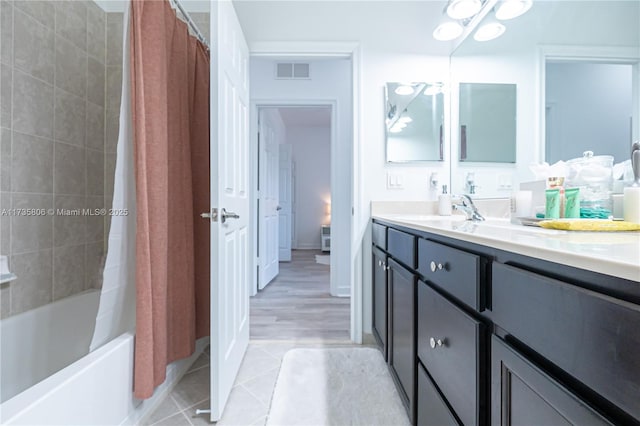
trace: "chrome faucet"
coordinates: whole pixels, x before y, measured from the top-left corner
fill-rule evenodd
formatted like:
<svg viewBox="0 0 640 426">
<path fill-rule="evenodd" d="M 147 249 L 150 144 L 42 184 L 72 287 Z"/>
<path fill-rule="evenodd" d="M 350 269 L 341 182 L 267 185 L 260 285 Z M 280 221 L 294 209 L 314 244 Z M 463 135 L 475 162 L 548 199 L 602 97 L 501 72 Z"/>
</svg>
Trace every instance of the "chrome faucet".
<svg viewBox="0 0 640 426">
<path fill-rule="evenodd" d="M 465 179 L 465 186 L 468 193 L 472 195 L 475 194 L 475 189 L 476 191 L 477 186 L 475 182 L 475 176 L 474 172 L 468 172 Z"/>
<path fill-rule="evenodd" d="M 464 194 L 457 196 L 460 200 L 460 204 L 455 203 L 451 206 L 456 210 L 464 212 L 467 220 L 476 221 L 484 221 L 485 219 L 478 211 L 470 196 Z"/>
</svg>

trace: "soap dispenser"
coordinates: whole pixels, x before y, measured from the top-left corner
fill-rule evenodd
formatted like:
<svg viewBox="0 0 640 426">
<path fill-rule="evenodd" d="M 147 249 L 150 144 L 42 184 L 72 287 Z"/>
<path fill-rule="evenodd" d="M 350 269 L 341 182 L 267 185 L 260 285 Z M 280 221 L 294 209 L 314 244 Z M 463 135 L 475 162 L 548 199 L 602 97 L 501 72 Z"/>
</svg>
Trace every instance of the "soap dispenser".
<svg viewBox="0 0 640 426">
<path fill-rule="evenodd" d="M 442 216 L 450 216 L 452 213 L 452 209 L 451 198 L 447 191 L 447 185 L 442 185 L 442 194 L 438 198 L 438 214 Z"/>
</svg>

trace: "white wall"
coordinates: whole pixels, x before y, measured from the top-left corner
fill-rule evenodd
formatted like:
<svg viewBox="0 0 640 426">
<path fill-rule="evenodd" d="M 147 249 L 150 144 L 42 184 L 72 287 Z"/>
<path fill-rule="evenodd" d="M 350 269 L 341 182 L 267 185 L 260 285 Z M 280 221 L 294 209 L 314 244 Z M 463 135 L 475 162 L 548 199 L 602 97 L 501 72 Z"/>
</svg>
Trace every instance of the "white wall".
<svg viewBox="0 0 640 426">
<path fill-rule="evenodd" d="M 591 150 L 596 155 L 613 155 L 616 163 L 628 159 L 631 142 L 631 134 L 630 121 L 632 113 L 632 65 L 624 64 L 567 63 L 549 63 L 546 67 L 546 104 L 555 110 L 552 126 L 556 127 L 558 139 L 551 144 L 545 155 L 551 163 L 558 161 L 581 157 L 584 151 Z"/>
<path fill-rule="evenodd" d="M 292 155 L 295 166 L 295 247 L 301 249 L 321 249 L 320 233 L 321 225 L 330 223 L 330 218 L 326 213 L 326 205 L 331 199 L 331 182 L 330 178 L 331 150 L 331 127 L 287 127 L 287 143 L 292 144 Z"/>
</svg>

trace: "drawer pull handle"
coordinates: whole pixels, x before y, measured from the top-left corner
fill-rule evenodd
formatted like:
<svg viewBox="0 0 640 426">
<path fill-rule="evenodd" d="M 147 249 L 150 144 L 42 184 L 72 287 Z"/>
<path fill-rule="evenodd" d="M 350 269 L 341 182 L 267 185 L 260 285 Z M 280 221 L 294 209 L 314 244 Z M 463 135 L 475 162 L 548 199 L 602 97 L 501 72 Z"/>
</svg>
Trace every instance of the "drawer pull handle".
<svg viewBox="0 0 640 426">
<path fill-rule="evenodd" d="M 435 261 L 431 261 L 430 266 L 430 268 L 432 272 L 436 272 L 438 270 L 443 270 L 444 268 L 444 267 L 442 263 L 436 263 Z"/>
<path fill-rule="evenodd" d="M 430 347 L 433 349 L 444 346 L 445 344 L 446 339 L 436 339 L 432 337 L 430 339 Z"/>
</svg>

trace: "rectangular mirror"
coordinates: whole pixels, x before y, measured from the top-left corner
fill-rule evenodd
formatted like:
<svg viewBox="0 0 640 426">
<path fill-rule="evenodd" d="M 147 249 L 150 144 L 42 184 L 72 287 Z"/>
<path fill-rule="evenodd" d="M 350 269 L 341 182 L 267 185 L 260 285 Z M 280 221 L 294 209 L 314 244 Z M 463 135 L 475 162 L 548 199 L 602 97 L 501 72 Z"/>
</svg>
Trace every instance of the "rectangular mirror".
<svg viewBox="0 0 640 426">
<path fill-rule="evenodd" d="M 459 92 L 459 160 L 469 162 L 483 162 L 514 163 L 516 159 L 516 84 L 478 83 L 460 83 Z"/>
<path fill-rule="evenodd" d="M 386 162 L 402 162 L 443 161 L 444 137 L 444 99 L 442 83 L 386 83 L 385 93 Z"/>
<path fill-rule="evenodd" d="M 552 162 L 580 157 L 585 150 L 591 150 L 597 155 L 613 155 L 616 163 L 627 159 L 631 140 L 640 139 L 640 1 L 577 0 L 573 1 L 535 1 L 527 12 L 513 19 L 501 21 L 505 32 L 495 40 L 481 41 L 474 37 L 477 30 L 471 31 L 450 56 L 452 90 L 457 90 L 461 82 L 517 84 L 517 115 L 515 163 L 471 162 L 468 152 L 466 159 L 462 159 L 457 100 L 462 96 L 451 95 L 451 191 L 460 193 L 466 191 L 467 175 L 474 175 L 477 197 L 504 197 L 519 189 L 519 184 L 536 178 L 528 166 L 532 163 Z M 490 10 L 476 28 L 495 21 L 495 12 Z M 467 135 L 467 151 L 472 143 Z"/>
</svg>

